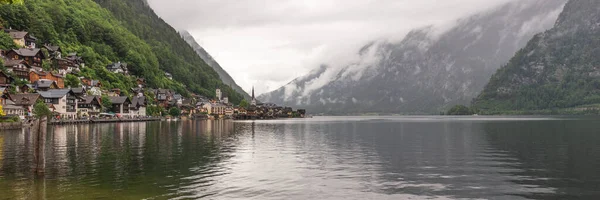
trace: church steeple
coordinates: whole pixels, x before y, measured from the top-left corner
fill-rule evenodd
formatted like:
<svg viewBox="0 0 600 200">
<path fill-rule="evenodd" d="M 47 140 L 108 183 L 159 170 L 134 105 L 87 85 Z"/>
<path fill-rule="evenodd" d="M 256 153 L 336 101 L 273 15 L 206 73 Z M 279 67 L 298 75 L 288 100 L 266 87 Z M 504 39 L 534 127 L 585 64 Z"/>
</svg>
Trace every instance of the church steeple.
<svg viewBox="0 0 600 200">
<path fill-rule="evenodd" d="M 256 106 L 256 101 L 254 91 L 254 87 L 253 85 L 252 90 L 251 105 Z"/>
</svg>

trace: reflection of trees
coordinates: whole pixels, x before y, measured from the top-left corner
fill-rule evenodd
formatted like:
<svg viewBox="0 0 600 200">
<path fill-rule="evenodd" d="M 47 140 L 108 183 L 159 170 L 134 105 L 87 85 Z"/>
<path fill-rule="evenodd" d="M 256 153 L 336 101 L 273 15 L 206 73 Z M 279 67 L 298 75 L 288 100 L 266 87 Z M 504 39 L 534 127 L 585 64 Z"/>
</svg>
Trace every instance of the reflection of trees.
<svg viewBox="0 0 600 200">
<path fill-rule="evenodd" d="M 515 166 L 523 170 L 507 173 L 514 178 L 513 182 L 523 185 L 534 186 L 540 186 L 556 189 L 551 192 L 538 192 L 534 191 L 528 194 L 520 195 L 529 198 L 545 198 L 568 199 L 578 198 L 593 199 L 600 194 L 600 174 L 596 172 L 600 169 L 600 160 L 598 156 L 600 152 L 600 136 L 598 132 L 600 125 L 594 121 L 582 120 L 568 120 L 564 121 L 533 121 L 497 123 L 486 123 L 485 128 L 485 135 L 490 144 L 495 148 L 503 150 L 512 157 L 517 158 L 520 164 Z"/>
<path fill-rule="evenodd" d="M 0 134 L 4 139 L 2 146 L 4 155 L 0 167 L 0 189 L 5 197 L 28 198 L 41 195 L 29 191 L 39 191 L 43 184 L 45 198 L 74 198 L 84 199 L 96 197 L 109 197 L 120 196 L 140 199 L 170 193 L 178 186 L 188 184 L 193 181 L 180 178 L 195 175 L 197 169 L 209 168 L 219 161 L 229 157 L 220 154 L 224 150 L 220 145 L 221 139 L 229 136 L 233 130 L 233 121 L 183 121 L 181 122 L 165 122 L 133 123 L 56 126 L 49 129 L 46 150 L 46 175 L 43 183 L 33 184 L 30 159 L 32 141 L 24 139 L 31 137 L 26 133 Z"/>
</svg>

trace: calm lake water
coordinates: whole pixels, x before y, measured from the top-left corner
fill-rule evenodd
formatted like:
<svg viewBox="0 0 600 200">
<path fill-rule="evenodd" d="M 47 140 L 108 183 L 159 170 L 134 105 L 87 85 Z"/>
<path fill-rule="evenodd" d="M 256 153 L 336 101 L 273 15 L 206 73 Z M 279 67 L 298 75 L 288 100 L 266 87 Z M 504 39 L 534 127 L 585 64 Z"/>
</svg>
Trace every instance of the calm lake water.
<svg viewBox="0 0 600 200">
<path fill-rule="evenodd" d="M 44 176 L 35 176 L 33 172 L 33 137 L 26 131 L 0 131 L 0 199 L 181 199 L 196 198 L 219 199 L 491 199 L 600 199 L 600 118 L 499 118 L 391 117 L 320 117 L 311 119 L 264 121 L 191 121 L 55 126 L 48 132 L 46 147 L 46 172 Z"/>
</svg>

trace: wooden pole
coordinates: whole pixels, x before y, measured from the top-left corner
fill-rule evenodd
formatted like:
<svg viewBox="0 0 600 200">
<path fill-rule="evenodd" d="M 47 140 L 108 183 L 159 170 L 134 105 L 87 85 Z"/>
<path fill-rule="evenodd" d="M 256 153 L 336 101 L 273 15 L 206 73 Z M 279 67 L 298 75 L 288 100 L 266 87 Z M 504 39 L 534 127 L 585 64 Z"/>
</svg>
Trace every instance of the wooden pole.
<svg viewBox="0 0 600 200">
<path fill-rule="evenodd" d="M 45 145 L 47 129 L 47 117 L 43 117 L 34 121 L 34 125 L 31 129 L 32 135 L 33 133 L 35 137 L 34 162 L 34 169 L 36 174 L 39 175 L 43 175 L 45 172 Z"/>
</svg>

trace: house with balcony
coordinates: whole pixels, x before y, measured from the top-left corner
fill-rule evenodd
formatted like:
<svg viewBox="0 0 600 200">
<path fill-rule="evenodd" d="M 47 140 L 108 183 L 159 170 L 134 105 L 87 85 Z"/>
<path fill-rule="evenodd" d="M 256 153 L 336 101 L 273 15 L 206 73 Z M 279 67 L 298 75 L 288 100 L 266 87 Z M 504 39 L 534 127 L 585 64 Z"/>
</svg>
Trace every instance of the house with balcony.
<svg viewBox="0 0 600 200">
<path fill-rule="evenodd" d="M 37 81 L 37 80 L 44 79 L 55 81 L 59 89 L 60 88 L 64 88 L 64 80 L 63 76 L 50 72 L 38 71 L 37 71 L 34 70 L 29 72 L 29 81 L 33 83 Z"/>
<path fill-rule="evenodd" d="M 27 79 L 28 79 L 30 70 L 33 69 L 29 65 L 28 63 L 23 60 L 18 59 L 16 60 L 8 59 L 4 59 L 4 67 L 6 68 L 7 72 L 12 72 L 16 77 L 14 78 Z"/>
<path fill-rule="evenodd" d="M 80 99 L 69 89 L 53 89 L 55 90 L 42 91 L 38 91 L 38 93 L 46 104 L 50 107 L 52 111 L 53 111 L 63 119 L 75 119 L 77 116 L 77 105 Z"/>
<path fill-rule="evenodd" d="M 131 101 L 128 97 L 124 96 L 111 96 L 113 97 L 109 97 L 112 104 L 112 109 L 111 107 L 110 111 L 116 114 L 120 117 L 129 117 L 130 115 L 130 109 Z"/>
<path fill-rule="evenodd" d="M 146 111 L 146 100 L 144 96 L 135 96 L 131 99 L 130 110 L 130 116 L 133 117 L 143 117 L 147 116 Z"/>
<path fill-rule="evenodd" d="M 35 48 L 37 39 L 31 34 L 27 32 L 9 29 L 4 29 L 5 33 L 9 34 L 13 41 L 17 46 L 22 47 Z"/>
<path fill-rule="evenodd" d="M 98 117 L 102 110 L 101 100 L 100 96 L 89 95 L 84 97 L 80 99 L 77 106 L 78 110 L 79 113 L 80 111 L 81 116 L 94 117 Z"/>
<path fill-rule="evenodd" d="M 25 113 L 23 114 L 26 116 L 32 116 L 33 108 L 33 107 L 37 101 L 40 97 L 40 94 L 13 94 L 9 95 L 9 97 L 14 103 L 14 105 L 19 106 L 23 108 Z"/>
<path fill-rule="evenodd" d="M 43 62 L 46 57 L 40 49 L 34 48 L 23 48 L 21 49 L 17 49 L 9 50 L 9 51 L 5 53 L 5 55 L 8 59 L 17 60 L 23 60 L 29 64 L 31 66 L 38 67 L 42 67 Z"/>
</svg>

